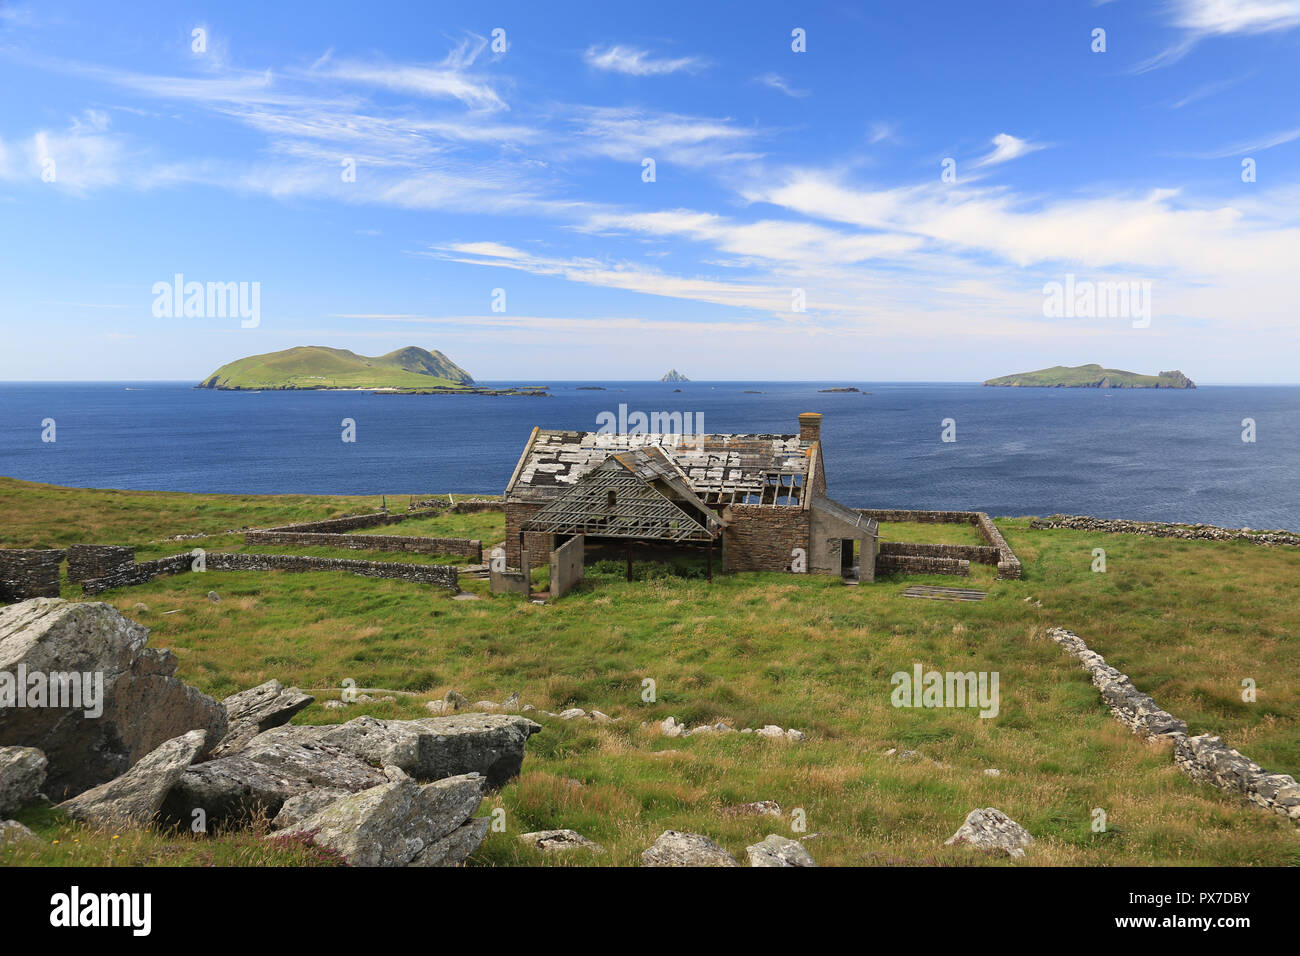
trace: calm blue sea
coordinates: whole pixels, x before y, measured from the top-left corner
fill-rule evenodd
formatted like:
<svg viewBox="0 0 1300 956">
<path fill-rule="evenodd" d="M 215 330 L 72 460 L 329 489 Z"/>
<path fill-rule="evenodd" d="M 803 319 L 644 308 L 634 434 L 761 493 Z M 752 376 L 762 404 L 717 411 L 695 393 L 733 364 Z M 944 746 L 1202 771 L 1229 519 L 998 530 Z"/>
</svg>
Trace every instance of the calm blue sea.
<svg viewBox="0 0 1300 956">
<path fill-rule="evenodd" d="M 0 383 L 0 475 L 70 486 L 240 493 L 344 493 L 501 492 L 533 426 L 594 430 L 602 411 L 676 411 L 702 415 L 706 432 L 795 432 L 800 411 L 822 411 L 829 493 L 850 506 L 984 510 L 999 515 L 1066 513 L 1300 530 L 1300 387 L 1203 387 L 1193 390 L 1002 389 L 950 383 L 851 383 L 871 394 L 825 394 L 816 383 L 552 383 L 553 397 L 393 396 L 346 392 L 219 392 L 195 390 L 191 383 Z M 341 441 L 343 418 L 356 420 L 356 443 Z M 956 420 L 956 442 L 941 442 L 942 421 Z M 1257 442 L 1242 442 L 1244 418 L 1255 419 Z M 55 419 L 56 442 L 42 442 L 42 420 Z M 577 390 L 591 384 L 605 385 L 605 391 Z"/>
</svg>

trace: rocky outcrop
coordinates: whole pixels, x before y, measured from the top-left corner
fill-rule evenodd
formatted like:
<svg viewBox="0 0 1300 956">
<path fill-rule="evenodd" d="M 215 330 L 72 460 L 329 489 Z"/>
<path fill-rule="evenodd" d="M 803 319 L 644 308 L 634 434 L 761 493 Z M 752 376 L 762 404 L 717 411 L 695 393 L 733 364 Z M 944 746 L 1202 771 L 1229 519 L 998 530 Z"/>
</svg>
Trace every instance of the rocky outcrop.
<svg viewBox="0 0 1300 956">
<path fill-rule="evenodd" d="M 490 788 L 498 788 L 519 773 L 528 737 L 542 729 L 540 725 L 520 715 L 467 713 L 458 715 L 407 720 L 384 720 L 362 716 L 339 726 L 286 726 L 272 729 L 253 739 L 249 746 L 275 741 L 324 744 L 345 751 L 375 766 L 396 766 L 418 780 L 429 781 L 470 773 L 482 774 Z"/>
<path fill-rule="evenodd" d="M 802 844 L 797 841 L 774 834 L 770 834 L 760 843 L 747 847 L 747 855 L 751 867 L 817 867 L 816 862 Z"/>
<path fill-rule="evenodd" d="M 125 618 L 110 605 L 39 598 L 0 609 L 0 675 L 9 674 L 18 693 L 29 693 L 35 683 L 64 689 L 57 699 L 52 695 L 45 706 L 6 706 L 0 709 L 0 744 L 38 747 L 49 759 L 46 793 L 58 801 L 116 778 L 165 742 L 191 730 L 202 729 L 213 744 L 225 736 L 228 725 L 224 706 L 174 677 L 179 663 L 171 652 L 147 647 L 148 629 Z M 76 683 L 60 681 L 64 675 L 77 675 Z M 103 714 L 93 715 L 100 704 Z"/>
<path fill-rule="evenodd" d="M 238 752 L 256 735 L 272 728 L 286 724 L 294 715 L 314 702 L 315 698 L 295 688 L 285 689 L 279 681 L 272 679 L 258 686 L 227 697 L 222 702 L 227 711 L 229 727 L 226 735 L 212 751 L 212 756 L 219 757 Z"/>
<path fill-rule="evenodd" d="M 478 774 L 461 775 L 421 785 L 403 774 L 393 781 L 338 799 L 279 835 L 304 837 L 319 846 L 339 854 L 347 863 L 357 866 L 453 866 L 463 862 L 484 839 L 490 820 L 471 820 L 481 801 L 484 781 Z"/>
<path fill-rule="evenodd" d="M 139 761 L 121 777 L 86 791 L 61 804 L 61 808 L 73 819 L 101 826 L 144 826 L 150 823 L 162 807 L 165 797 L 202 750 L 205 742 L 205 730 L 195 730 L 168 741 Z"/>
<path fill-rule="evenodd" d="M 667 829 L 654 843 L 642 853 L 643 865 L 651 867 L 736 867 L 740 864 L 719 845 L 705 836 Z"/>
<path fill-rule="evenodd" d="M 0 747 L 0 817 L 44 800 L 41 789 L 45 780 L 48 761 L 40 750 L 32 747 Z"/>
<path fill-rule="evenodd" d="M 995 808 L 989 808 L 971 810 L 959 829 L 943 845 L 954 845 L 967 844 L 980 849 L 1005 851 L 1012 858 L 1022 858 L 1025 854 L 1025 848 L 1033 843 L 1033 837 L 1020 825 Z"/>
<path fill-rule="evenodd" d="M 324 789 L 333 796 L 362 791 L 386 782 L 386 776 L 370 764 L 343 749 L 319 743 L 258 737 L 242 752 L 192 766 L 179 777 L 162 807 L 165 821 L 188 827 L 195 810 L 202 810 L 210 827 L 225 829 L 247 825 L 260 815 L 274 819 L 288 800 Z"/>
</svg>

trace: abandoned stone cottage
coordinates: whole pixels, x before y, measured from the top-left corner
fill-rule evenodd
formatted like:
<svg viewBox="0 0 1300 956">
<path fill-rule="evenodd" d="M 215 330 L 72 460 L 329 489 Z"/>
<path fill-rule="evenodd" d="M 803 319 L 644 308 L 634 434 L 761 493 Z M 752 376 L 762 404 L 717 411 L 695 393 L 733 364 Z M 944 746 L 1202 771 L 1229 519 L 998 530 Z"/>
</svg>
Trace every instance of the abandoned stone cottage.
<svg viewBox="0 0 1300 956">
<path fill-rule="evenodd" d="M 575 535 L 585 535 L 586 546 L 667 547 L 707 554 L 711 566 L 717 551 L 724 571 L 803 571 L 841 575 L 852 581 L 874 579 L 878 537 L 877 522 L 829 498 L 820 431 L 821 413 L 799 414 L 799 434 L 629 434 L 533 429 L 505 492 L 506 562 L 517 568 L 524 552 L 534 564 Z"/>
</svg>

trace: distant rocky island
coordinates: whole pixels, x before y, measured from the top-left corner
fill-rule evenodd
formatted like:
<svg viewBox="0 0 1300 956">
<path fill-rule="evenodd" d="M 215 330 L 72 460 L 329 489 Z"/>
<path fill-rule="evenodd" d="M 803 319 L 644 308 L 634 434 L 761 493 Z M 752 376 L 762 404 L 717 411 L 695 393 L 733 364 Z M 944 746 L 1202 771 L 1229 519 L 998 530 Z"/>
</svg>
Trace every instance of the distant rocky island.
<svg viewBox="0 0 1300 956">
<path fill-rule="evenodd" d="M 1147 375 L 1120 370 L 1104 368 L 1096 363 L 1074 367 L 1056 366 L 1036 371 L 1009 375 L 984 381 L 983 386 L 1008 387 L 1129 388 L 1161 388 L 1194 389 L 1196 384 L 1180 371 L 1162 371 L 1155 375 Z"/>
<path fill-rule="evenodd" d="M 662 382 L 677 383 L 690 382 L 688 378 L 673 368 L 663 375 L 660 380 Z"/>
<path fill-rule="evenodd" d="M 543 386 L 497 389 L 479 387 L 468 373 L 439 351 L 410 346 L 376 357 L 359 355 L 349 350 L 315 346 L 300 346 L 276 352 L 247 357 L 225 364 L 196 386 L 202 389 L 256 391 L 285 390 L 365 390 L 385 393 L 406 394 L 546 395 Z"/>
</svg>

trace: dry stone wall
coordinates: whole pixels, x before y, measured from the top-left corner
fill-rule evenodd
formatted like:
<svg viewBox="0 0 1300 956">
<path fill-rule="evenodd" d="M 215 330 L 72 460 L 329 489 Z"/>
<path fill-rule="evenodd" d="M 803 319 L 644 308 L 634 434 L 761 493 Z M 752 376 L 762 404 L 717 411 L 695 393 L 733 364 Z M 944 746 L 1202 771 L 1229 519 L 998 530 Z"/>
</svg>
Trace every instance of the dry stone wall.
<svg viewBox="0 0 1300 956">
<path fill-rule="evenodd" d="M 1188 736 L 1186 724 L 1159 707 L 1151 697 L 1135 688 L 1127 676 L 1107 664 L 1101 655 L 1093 651 L 1074 632 L 1061 628 L 1052 628 L 1047 633 L 1049 638 L 1075 656 L 1088 671 L 1112 714 L 1135 733 L 1146 739 L 1169 739 L 1175 742 L 1174 762 L 1191 778 L 1241 795 L 1255 805 L 1300 823 L 1300 784 L 1291 776 L 1267 771 L 1223 743 L 1219 737 L 1208 735 Z"/>
<path fill-rule="evenodd" d="M 963 576 L 969 576 L 970 560 L 951 557 L 920 555 L 886 554 L 882 551 L 876 559 L 876 571 L 887 573 L 920 574 L 933 574 Z"/>
<path fill-rule="evenodd" d="M 1002 579 L 1017 579 L 1021 577 L 1022 569 L 1020 562 L 988 514 L 982 512 L 926 510 L 886 509 L 855 509 L 858 513 L 881 522 L 892 523 L 962 523 L 974 525 L 991 547 L 997 551 L 997 578 Z M 885 553 L 885 544 L 881 543 L 881 553 Z"/>
<path fill-rule="evenodd" d="M 98 578 L 122 569 L 134 563 L 134 548 L 125 546 L 74 544 L 69 547 L 67 553 L 68 567 L 67 571 L 69 583 L 78 584 L 85 580 Z"/>
<path fill-rule="evenodd" d="M 438 555 L 453 555 L 467 557 L 480 564 L 482 560 L 482 542 L 475 539 L 445 538 L 399 535 L 370 535 L 335 533 L 265 530 L 245 532 L 244 539 L 246 544 L 290 547 L 295 546 L 323 546 L 361 550 L 370 550 Z"/>
<path fill-rule="evenodd" d="M 39 597 L 60 597 L 60 567 L 66 553 L 63 549 L 0 549 L 0 602 L 13 603 Z"/>
<path fill-rule="evenodd" d="M 1263 531 L 1247 528 L 1231 529 L 1201 524 L 1190 525 L 1158 522 L 1147 522 L 1059 514 L 1043 518 L 1034 518 L 1029 527 L 1037 529 L 1065 529 L 1112 533 L 1125 533 L 1158 537 L 1223 541 L 1240 540 L 1262 545 L 1300 546 L 1300 535 L 1284 530 Z"/>
<path fill-rule="evenodd" d="M 880 542 L 879 555 L 897 556 L 949 558 L 990 565 L 997 565 L 1000 557 L 997 549 L 990 546 L 916 543 L 912 542 Z"/>
</svg>

